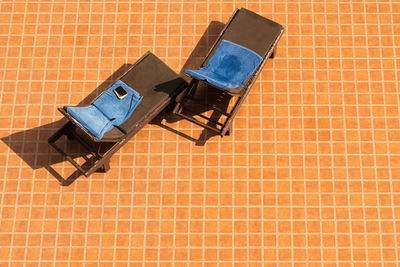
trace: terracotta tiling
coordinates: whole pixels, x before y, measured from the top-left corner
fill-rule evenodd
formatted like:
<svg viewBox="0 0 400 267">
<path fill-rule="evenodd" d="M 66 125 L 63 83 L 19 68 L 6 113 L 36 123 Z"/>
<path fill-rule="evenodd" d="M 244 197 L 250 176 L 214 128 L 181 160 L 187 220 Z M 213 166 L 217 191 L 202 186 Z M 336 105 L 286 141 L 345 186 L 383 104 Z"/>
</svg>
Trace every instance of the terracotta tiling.
<svg viewBox="0 0 400 267">
<path fill-rule="evenodd" d="M 400 261 L 400 124 L 399 120 L 400 58 L 400 3 L 395 0 L 340 1 L 336 0 L 300 1 L 180 1 L 174 0 L 138 1 L 18 1 L 2 0 L 0 7 L 0 266 L 46 265 L 53 266 L 83 265 L 148 266 L 264 266 L 321 266 L 397 266 Z M 123 65 L 133 63 L 149 49 L 177 72 L 198 66 L 234 9 L 245 7 L 282 24 L 286 30 L 279 44 L 277 58 L 269 60 L 235 119 L 232 135 L 220 138 L 170 114 L 164 114 L 157 123 L 147 125 L 112 158 L 110 172 L 79 178 L 68 186 L 62 186 L 52 174 L 51 169 L 66 177 L 74 172 L 72 166 L 47 144 L 47 138 L 65 122 L 55 108 L 80 102 Z M 79 152 L 79 147 L 70 142 L 63 142 L 66 150 Z"/>
</svg>

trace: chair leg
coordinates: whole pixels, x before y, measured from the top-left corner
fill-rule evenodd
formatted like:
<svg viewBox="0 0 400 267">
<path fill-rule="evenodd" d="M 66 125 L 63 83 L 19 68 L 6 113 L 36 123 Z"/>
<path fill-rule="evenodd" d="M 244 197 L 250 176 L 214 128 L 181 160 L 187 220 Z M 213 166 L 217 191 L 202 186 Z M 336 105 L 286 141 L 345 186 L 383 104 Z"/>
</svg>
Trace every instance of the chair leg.
<svg viewBox="0 0 400 267">
<path fill-rule="evenodd" d="M 69 130 L 69 127 L 72 125 L 70 124 L 72 123 L 68 122 L 55 133 L 48 139 L 48 143 L 55 149 L 71 163 L 79 172 L 85 175 L 85 170 L 69 155 L 59 147 L 56 145 L 56 141 L 62 136 L 66 134 Z"/>
<path fill-rule="evenodd" d="M 188 86 L 185 90 L 181 98 L 177 103 L 172 112 L 174 114 L 181 113 L 183 108 L 182 104 L 185 100 L 186 97 L 190 97 L 193 92 L 196 86 L 197 89 L 198 81 L 199 80 L 194 79 L 193 78 Z"/>
<path fill-rule="evenodd" d="M 225 134 L 226 136 L 230 136 L 230 135 L 232 131 L 232 125 L 231 123 L 228 127 L 228 128 Z"/>
<path fill-rule="evenodd" d="M 110 161 L 108 160 L 96 171 L 98 172 L 102 172 L 106 173 L 110 168 Z"/>
<path fill-rule="evenodd" d="M 74 138 L 74 136 L 72 132 L 73 131 L 75 130 L 75 126 L 71 125 L 68 129 L 68 131 L 66 131 L 66 135 L 68 139 L 69 140 L 73 140 Z"/>
<path fill-rule="evenodd" d="M 276 55 L 276 51 L 277 49 L 276 46 L 270 56 L 271 59 L 274 59 Z"/>
</svg>

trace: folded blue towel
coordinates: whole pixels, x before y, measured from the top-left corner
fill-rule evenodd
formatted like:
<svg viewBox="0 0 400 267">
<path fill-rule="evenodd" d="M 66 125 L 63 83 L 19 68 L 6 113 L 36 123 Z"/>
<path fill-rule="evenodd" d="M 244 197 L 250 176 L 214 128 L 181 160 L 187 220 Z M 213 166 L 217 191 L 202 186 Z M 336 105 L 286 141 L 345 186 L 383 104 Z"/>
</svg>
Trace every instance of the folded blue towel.
<svg viewBox="0 0 400 267">
<path fill-rule="evenodd" d="M 201 80 L 206 80 L 210 83 L 222 89 L 231 88 L 243 87 L 246 81 L 262 61 L 262 57 L 253 51 L 247 48 L 226 40 L 222 40 L 218 48 L 206 66 L 198 70 L 187 70 L 186 73 L 191 76 Z"/>
<path fill-rule="evenodd" d="M 111 130 L 114 126 L 118 126 L 125 122 L 130 116 L 142 99 L 142 97 L 133 89 L 123 82 L 119 80 L 108 89 L 90 105 L 85 107 L 67 107 L 67 112 L 72 116 L 86 129 L 93 134 L 96 138 L 101 139 L 106 131 Z M 120 100 L 113 91 L 119 86 L 123 87 L 128 94 L 127 96 Z"/>
</svg>

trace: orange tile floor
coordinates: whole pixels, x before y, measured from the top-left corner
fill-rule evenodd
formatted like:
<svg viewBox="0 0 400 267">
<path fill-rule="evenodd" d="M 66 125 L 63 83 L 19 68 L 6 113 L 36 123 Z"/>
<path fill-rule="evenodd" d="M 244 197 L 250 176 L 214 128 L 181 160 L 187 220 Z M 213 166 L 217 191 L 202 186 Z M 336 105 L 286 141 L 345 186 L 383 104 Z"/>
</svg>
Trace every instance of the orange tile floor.
<svg viewBox="0 0 400 267">
<path fill-rule="evenodd" d="M 0 266 L 33 266 L 38 264 L 52 266 L 85 265 L 214 266 L 336 265 L 347 266 L 398 266 L 400 250 L 400 140 L 399 105 L 400 3 L 396 1 L 279 1 L 89 1 L 4 1 L 0 3 L 0 244 Z M 124 64 L 134 62 L 148 50 L 152 51 L 177 72 L 198 64 L 235 8 L 245 7 L 282 24 L 287 29 L 280 42 L 277 58 L 269 60 L 235 120 L 232 135 L 227 137 L 209 136 L 199 127 L 169 115 L 158 124 L 149 124 L 112 158 L 111 169 L 107 174 L 96 173 L 88 178 L 80 177 L 68 186 L 60 186 L 47 165 L 65 177 L 74 169 L 47 145 L 47 138 L 64 123 L 56 108 L 68 104 L 77 104 Z M 182 135 L 169 131 L 168 127 L 179 131 Z M 77 148 L 67 142 L 66 147 Z"/>
</svg>

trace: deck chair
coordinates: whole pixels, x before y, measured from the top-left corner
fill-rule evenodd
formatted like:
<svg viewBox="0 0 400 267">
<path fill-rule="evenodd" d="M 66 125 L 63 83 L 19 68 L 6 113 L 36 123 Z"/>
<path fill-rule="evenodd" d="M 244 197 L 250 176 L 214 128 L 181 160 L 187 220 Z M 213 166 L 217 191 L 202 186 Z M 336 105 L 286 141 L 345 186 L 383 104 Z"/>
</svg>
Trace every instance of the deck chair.
<svg viewBox="0 0 400 267">
<path fill-rule="evenodd" d="M 233 120 L 241 105 L 248 94 L 251 87 L 257 78 L 268 58 L 274 58 L 277 44 L 283 33 L 284 29 L 281 25 L 244 8 L 234 10 L 235 11 L 201 64 L 199 70 L 187 70 L 186 73 L 192 78 L 188 86 L 180 96 L 174 109 L 173 113 L 196 124 L 213 131 L 222 136 L 230 134 Z M 230 111 L 222 109 L 216 104 L 205 103 L 204 101 L 200 101 L 194 97 L 199 86 L 199 81 L 204 82 L 236 99 Z M 210 110 L 226 117 L 225 120 L 216 120 L 199 113 L 193 110 L 193 105 L 205 106 Z M 203 121 L 196 119 L 195 116 L 203 117 Z"/>
<path fill-rule="evenodd" d="M 127 109 L 128 118 L 121 124 L 112 122 L 115 120 L 110 119 L 112 125 L 108 124 L 105 126 L 111 129 L 105 132 L 101 132 L 101 136 L 90 127 L 90 121 L 84 124 L 79 115 L 84 116 L 84 114 L 71 112 L 77 107 L 67 106 L 58 109 L 66 118 L 69 121 L 48 139 L 49 144 L 65 157 L 81 174 L 88 176 L 96 171 L 100 171 L 107 172 L 110 168 L 109 162 L 111 156 L 116 152 L 138 132 L 142 128 L 170 104 L 171 100 L 187 86 L 187 82 L 179 76 L 158 58 L 150 52 L 148 52 L 128 69 L 111 87 L 96 98 L 88 105 L 83 106 L 87 112 L 89 107 L 95 106 L 100 103 L 109 100 L 107 94 L 113 95 L 113 88 L 121 85 L 132 88 L 137 94 L 132 96 L 132 100 L 139 100 L 137 105 L 133 105 L 133 112 Z M 71 139 L 75 140 L 85 148 L 92 156 L 93 164 L 85 169 L 74 160 L 72 156 L 68 154 L 56 145 L 56 141 L 64 135 Z M 128 105 L 131 101 L 128 97 L 120 100 L 125 100 L 124 106 Z M 113 106 L 109 106 L 109 110 L 113 110 Z M 115 113 L 109 116 L 115 116 Z M 106 110 L 105 113 L 111 112 Z"/>
</svg>

